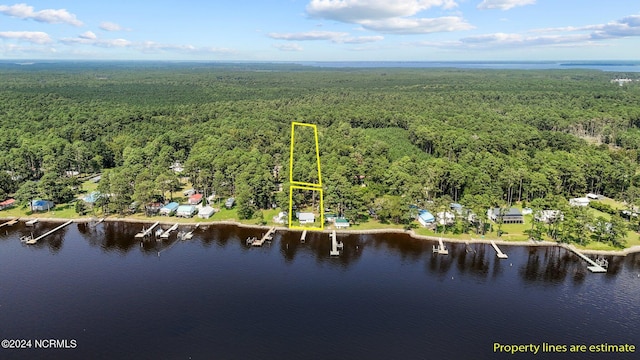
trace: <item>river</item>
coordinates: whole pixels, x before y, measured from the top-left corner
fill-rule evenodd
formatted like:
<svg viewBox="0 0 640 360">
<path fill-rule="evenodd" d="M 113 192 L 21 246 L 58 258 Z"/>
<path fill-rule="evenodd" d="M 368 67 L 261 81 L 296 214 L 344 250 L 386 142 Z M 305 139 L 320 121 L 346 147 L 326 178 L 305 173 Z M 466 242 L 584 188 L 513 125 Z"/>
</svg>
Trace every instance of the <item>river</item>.
<svg viewBox="0 0 640 360">
<path fill-rule="evenodd" d="M 489 244 L 446 243 L 450 255 L 433 255 L 432 242 L 413 239 L 403 234 L 375 235 L 338 235 L 345 245 L 340 257 L 329 257 L 330 241 L 326 234 L 309 233 L 305 243 L 300 243 L 298 232 L 278 232 L 272 243 L 256 249 L 245 245 L 247 236 L 259 236 L 262 231 L 221 225 L 198 229 L 191 240 L 142 241 L 133 238 L 143 225 L 109 222 L 93 226 L 75 223 L 29 247 L 19 242 L 20 235 L 43 233 L 57 224 L 39 223 L 33 231 L 22 223 L 0 229 L 0 333 L 3 339 L 33 340 L 29 349 L 0 349 L 1 359 L 427 359 L 540 358 L 540 354 L 494 352 L 495 344 L 573 345 L 620 344 L 640 346 L 640 253 L 622 257 L 608 257 L 609 271 L 605 274 L 589 273 L 584 262 L 561 247 L 501 247 L 510 258 L 500 261 Z M 568 352 L 545 353 L 543 358 L 571 359 L 634 358 L 637 354 L 570 353 Z M 35 340 L 42 347 L 42 339 L 53 339 L 57 348 L 35 349 Z"/>
</svg>

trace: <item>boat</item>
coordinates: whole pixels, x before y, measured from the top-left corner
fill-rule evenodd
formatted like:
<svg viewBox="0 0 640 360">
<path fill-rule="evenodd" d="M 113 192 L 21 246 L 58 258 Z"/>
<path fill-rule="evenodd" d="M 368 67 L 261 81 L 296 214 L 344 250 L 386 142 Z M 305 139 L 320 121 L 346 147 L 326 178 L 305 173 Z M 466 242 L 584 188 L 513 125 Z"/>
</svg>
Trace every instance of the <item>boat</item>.
<svg viewBox="0 0 640 360">
<path fill-rule="evenodd" d="M 246 237 L 248 238 L 244 241 L 246 241 L 246 245 L 252 245 L 254 241 L 258 240 L 257 239 L 257 237 Z"/>
<path fill-rule="evenodd" d="M 155 232 L 155 236 L 158 237 L 160 237 L 162 235 L 163 231 L 163 229 L 162 228 L 158 228 Z"/>
<path fill-rule="evenodd" d="M 34 226 L 37 222 L 38 224 L 39 219 L 36 218 L 36 219 L 31 220 L 26 222 L 25 225 L 28 226 Z"/>
<path fill-rule="evenodd" d="M 20 237 L 20 241 L 23 242 L 27 242 L 27 243 L 31 241 L 32 239 L 33 241 L 33 234 L 29 235 L 25 235 Z"/>
</svg>

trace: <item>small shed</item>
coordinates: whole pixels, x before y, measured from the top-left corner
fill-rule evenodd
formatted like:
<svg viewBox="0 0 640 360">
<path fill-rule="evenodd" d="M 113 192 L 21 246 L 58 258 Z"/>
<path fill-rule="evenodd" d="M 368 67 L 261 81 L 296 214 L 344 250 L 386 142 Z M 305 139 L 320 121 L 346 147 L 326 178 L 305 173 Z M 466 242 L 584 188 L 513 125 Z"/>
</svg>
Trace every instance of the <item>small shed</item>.
<svg viewBox="0 0 640 360">
<path fill-rule="evenodd" d="M 193 189 L 189 189 L 184 191 L 183 190 L 183 195 L 186 196 L 191 196 L 197 192 Z"/>
<path fill-rule="evenodd" d="M 315 222 L 315 214 L 311 213 L 303 212 L 299 212 L 296 214 L 300 224 L 311 224 Z"/>
<path fill-rule="evenodd" d="M 429 225 L 434 223 L 435 222 L 435 218 L 429 211 L 425 210 L 420 210 L 418 214 L 418 218 L 417 219 L 419 223 L 423 226 L 429 226 Z"/>
<path fill-rule="evenodd" d="M 203 198 L 203 195 L 201 194 L 194 194 L 190 196 L 188 202 L 191 205 L 196 205 L 201 203 Z"/>
<path fill-rule="evenodd" d="M 235 202 L 235 200 L 232 196 L 225 201 L 225 207 L 229 209 L 232 208 Z"/>
<path fill-rule="evenodd" d="M 31 204 L 31 207 L 33 211 L 47 211 L 54 207 L 54 205 L 53 201 L 45 200 L 37 199 L 39 200 L 33 200 Z"/>
<path fill-rule="evenodd" d="M 15 202 L 15 199 L 11 198 L 10 198 L 0 202 L 0 210 L 6 209 L 11 207 L 14 206 Z"/>
<path fill-rule="evenodd" d="M 176 202 L 172 202 L 162 207 L 159 211 L 160 215 L 163 215 L 170 216 L 175 214 L 179 206 L 180 205 Z"/>
<path fill-rule="evenodd" d="M 176 212 L 176 216 L 181 217 L 189 218 L 193 216 L 197 213 L 198 213 L 198 209 L 193 205 L 181 205 L 177 208 Z"/>
<path fill-rule="evenodd" d="M 345 218 L 337 218 L 334 224 L 336 228 L 347 228 L 350 226 L 349 221 Z"/>
<path fill-rule="evenodd" d="M 208 206 L 204 207 L 202 207 L 198 212 L 198 217 L 205 219 L 210 218 L 215 212 L 215 211 L 212 207 Z"/>
</svg>

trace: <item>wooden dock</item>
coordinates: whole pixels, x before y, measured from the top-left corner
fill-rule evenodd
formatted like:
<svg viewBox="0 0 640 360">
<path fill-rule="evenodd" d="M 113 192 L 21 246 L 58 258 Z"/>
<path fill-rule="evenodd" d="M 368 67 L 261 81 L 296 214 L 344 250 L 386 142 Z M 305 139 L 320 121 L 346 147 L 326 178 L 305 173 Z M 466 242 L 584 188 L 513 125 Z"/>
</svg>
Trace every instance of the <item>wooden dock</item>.
<svg viewBox="0 0 640 360">
<path fill-rule="evenodd" d="M 73 220 L 69 220 L 63 224 L 35 238 L 25 241 L 25 243 L 31 245 L 31 244 L 35 244 L 40 240 L 45 237 L 65 227 L 73 222 Z"/>
<path fill-rule="evenodd" d="M 606 269 L 583 254 L 578 251 L 573 245 L 569 245 L 567 246 L 563 246 L 581 258 L 589 264 L 592 266 L 587 266 L 588 270 L 595 273 L 606 273 L 608 269 Z"/>
<path fill-rule="evenodd" d="M 12 226 L 16 224 L 19 220 L 20 219 L 14 219 L 9 221 L 8 221 L 2 224 L 0 224 L 0 228 L 4 227 L 5 226 Z"/>
<path fill-rule="evenodd" d="M 101 218 L 95 221 L 93 221 L 88 225 L 91 227 L 95 227 L 99 224 L 103 222 L 104 222 L 105 218 Z"/>
<path fill-rule="evenodd" d="M 501 259 L 506 259 L 509 257 L 501 251 L 497 245 L 494 240 L 491 240 L 491 244 L 495 250 L 496 252 L 497 257 Z"/>
<path fill-rule="evenodd" d="M 330 252 L 330 256 L 339 256 L 340 254 L 339 250 L 343 250 L 343 244 L 342 242 L 338 242 L 337 239 L 336 231 L 334 229 L 330 235 L 331 240 L 332 242 L 332 246 Z"/>
<path fill-rule="evenodd" d="M 37 222 L 38 224 L 39 219 L 35 218 L 37 219 L 33 219 L 25 222 L 25 225 L 28 226 L 34 226 Z"/>
<path fill-rule="evenodd" d="M 159 236 L 164 239 L 169 238 L 170 234 L 178 228 L 179 224 L 177 223 L 175 224 L 164 232 L 164 233 Z"/>
<path fill-rule="evenodd" d="M 160 223 L 158 222 L 156 222 L 148 228 L 146 230 L 143 226 L 143 230 L 135 235 L 135 238 L 143 238 L 150 235 L 152 230 Z"/>
<path fill-rule="evenodd" d="M 306 240 L 307 230 L 304 230 L 301 236 L 300 241 L 301 243 L 305 243 Z"/>
<path fill-rule="evenodd" d="M 442 238 L 437 239 L 439 243 L 436 247 L 436 245 L 433 246 L 433 253 L 444 255 L 448 255 L 448 251 L 444 245 Z"/>
<path fill-rule="evenodd" d="M 255 239 L 252 243 L 251 245 L 254 246 L 258 247 L 263 245 L 265 241 L 271 241 L 273 237 L 273 233 L 275 233 L 275 227 L 273 227 L 260 239 Z"/>
<path fill-rule="evenodd" d="M 186 233 L 182 236 L 182 240 L 189 240 L 193 238 L 193 232 L 198 228 L 200 224 L 196 224 L 194 229 L 193 230 Z"/>
</svg>

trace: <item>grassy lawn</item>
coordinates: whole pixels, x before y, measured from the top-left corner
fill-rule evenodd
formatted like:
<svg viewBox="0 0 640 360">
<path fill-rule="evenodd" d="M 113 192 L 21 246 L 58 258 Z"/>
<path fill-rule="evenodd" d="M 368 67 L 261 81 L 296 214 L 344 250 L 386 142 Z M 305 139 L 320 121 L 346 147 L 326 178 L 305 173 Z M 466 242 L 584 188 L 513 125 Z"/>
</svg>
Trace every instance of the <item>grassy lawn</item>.
<svg viewBox="0 0 640 360">
<path fill-rule="evenodd" d="M 626 208 L 626 206 L 622 203 L 610 198 L 604 198 L 596 201 L 599 202 L 606 204 L 610 206 L 614 209 L 619 210 L 625 210 Z"/>
</svg>

